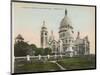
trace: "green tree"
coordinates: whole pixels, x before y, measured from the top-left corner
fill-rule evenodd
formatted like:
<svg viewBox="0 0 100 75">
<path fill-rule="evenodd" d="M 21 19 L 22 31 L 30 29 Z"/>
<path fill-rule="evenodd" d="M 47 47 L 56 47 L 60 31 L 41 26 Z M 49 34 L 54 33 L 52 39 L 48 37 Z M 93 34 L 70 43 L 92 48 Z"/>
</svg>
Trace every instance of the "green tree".
<svg viewBox="0 0 100 75">
<path fill-rule="evenodd" d="M 51 53 L 51 49 L 49 48 L 45 48 L 44 51 L 44 55 L 52 54 Z"/>
<path fill-rule="evenodd" d="M 42 55 L 46 55 L 51 54 L 51 49 L 49 48 L 44 48 L 46 49 L 40 48 L 36 48 L 35 51 L 35 55 L 40 55 L 38 54 Z"/>
<path fill-rule="evenodd" d="M 27 43 L 28 42 L 21 41 L 16 43 L 15 42 L 14 49 L 14 54 L 16 57 L 21 56 L 26 56 L 28 54 L 29 46 Z"/>
<path fill-rule="evenodd" d="M 29 48 L 29 44 L 26 42 L 24 42 L 24 38 L 19 34 L 15 39 L 14 50 L 14 55 L 15 57 L 22 56 L 26 56 L 28 53 Z"/>
<path fill-rule="evenodd" d="M 37 48 L 35 44 L 31 44 L 30 47 L 33 49 Z"/>
<path fill-rule="evenodd" d="M 37 48 L 35 44 L 32 44 L 28 47 L 30 47 L 29 54 L 31 55 L 35 55 Z"/>
<path fill-rule="evenodd" d="M 43 55 L 43 48 L 36 48 L 35 53 L 35 55 L 40 55 L 38 54 Z"/>
</svg>

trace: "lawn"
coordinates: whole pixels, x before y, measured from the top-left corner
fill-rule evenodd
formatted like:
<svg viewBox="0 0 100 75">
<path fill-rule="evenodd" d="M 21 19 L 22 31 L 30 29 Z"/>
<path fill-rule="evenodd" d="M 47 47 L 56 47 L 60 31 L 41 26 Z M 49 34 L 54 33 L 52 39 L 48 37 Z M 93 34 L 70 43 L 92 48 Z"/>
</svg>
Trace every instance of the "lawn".
<svg viewBox="0 0 100 75">
<path fill-rule="evenodd" d="M 68 70 L 73 70 L 76 69 L 74 70 L 79 69 L 88 69 L 95 68 L 95 57 L 93 56 L 86 56 L 88 57 L 84 56 L 86 57 L 80 57 L 66 58 L 62 59 L 64 60 L 59 60 L 58 63 Z"/>
<path fill-rule="evenodd" d="M 53 71 L 60 70 L 60 69 L 55 63 L 47 62 L 33 61 L 31 63 L 29 62 L 25 62 L 21 64 L 21 62 L 19 66 L 19 63 L 14 64 L 16 65 L 15 68 L 15 73 L 26 72 L 36 72 L 49 71 Z"/>
<path fill-rule="evenodd" d="M 15 73 L 28 72 L 38 72 L 49 71 L 53 71 L 62 70 L 54 63 L 48 62 L 52 60 L 46 61 L 44 63 L 43 59 L 42 61 L 37 60 L 33 60 L 30 62 L 25 61 L 27 60 L 23 60 L 19 61 L 16 61 L 15 64 L 15 70 L 14 68 Z M 69 58 L 71 57 L 65 57 L 62 59 L 58 59 L 57 62 L 67 70 L 71 70 L 82 69 L 88 69 L 95 68 L 95 56 L 86 56 L 82 57 L 75 57 Z"/>
</svg>

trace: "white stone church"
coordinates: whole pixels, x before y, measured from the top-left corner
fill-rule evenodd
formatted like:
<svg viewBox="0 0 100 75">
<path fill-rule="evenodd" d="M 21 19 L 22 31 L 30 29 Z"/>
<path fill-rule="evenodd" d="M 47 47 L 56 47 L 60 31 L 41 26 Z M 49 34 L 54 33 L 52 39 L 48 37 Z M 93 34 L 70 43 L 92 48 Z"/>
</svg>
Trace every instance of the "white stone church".
<svg viewBox="0 0 100 75">
<path fill-rule="evenodd" d="M 52 36 L 48 37 L 48 31 L 45 25 L 45 21 L 43 21 L 43 25 L 41 29 L 40 40 L 41 38 L 41 47 L 43 48 L 47 48 L 47 47 L 51 48 L 53 54 L 60 54 L 65 55 L 71 57 L 77 55 L 86 55 L 90 54 L 90 43 L 88 39 L 88 36 L 87 36 L 82 39 L 80 37 L 80 32 L 77 33 L 77 36 L 75 40 L 73 35 L 74 33 L 73 28 L 71 24 L 71 22 L 67 15 L 67 10 L 65 10 L 65 15 L 63 19 L 62 19 L 60 23 L 58 35 L 59 35 L 59 40 L 56 40 L 54 37 L 53 32 L 52 30 L 51 35 Z"/>
</svg>

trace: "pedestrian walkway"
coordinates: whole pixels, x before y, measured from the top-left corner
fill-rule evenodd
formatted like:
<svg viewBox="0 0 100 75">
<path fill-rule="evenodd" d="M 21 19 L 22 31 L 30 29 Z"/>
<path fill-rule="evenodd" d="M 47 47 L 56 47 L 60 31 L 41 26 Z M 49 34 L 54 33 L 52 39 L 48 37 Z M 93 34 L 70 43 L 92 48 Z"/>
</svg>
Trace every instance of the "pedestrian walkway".
<svg viewBox="0 0 100 75">
<path fill-rule="evenodd" d="M 56 62 L 57 66 L 59 66 L 61 70 L 67 70 L 65 68 Z"/>
<path fill-rule="evenodd" d="M 54 63 L 62 70 L 67 70 L 65 68 L 55 61 L 51 61 L 49 62 Z"/>
</svg>

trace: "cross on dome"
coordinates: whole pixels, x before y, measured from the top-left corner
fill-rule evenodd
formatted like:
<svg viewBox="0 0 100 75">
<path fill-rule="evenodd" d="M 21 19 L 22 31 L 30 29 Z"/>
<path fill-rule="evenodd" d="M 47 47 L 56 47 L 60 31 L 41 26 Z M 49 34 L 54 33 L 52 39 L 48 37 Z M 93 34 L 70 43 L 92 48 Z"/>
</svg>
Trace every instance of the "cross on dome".
<svg viewBox="0 0 100 75">
<path fill-rule="evenodd" d="M 45 21 L 43 19 L 43 27 L 45 27 Z"/>
<path fill-rule="evenodd" d="M 65 9 L 65 14 L 67 17 L 67 9 Z"/>
</svg>

